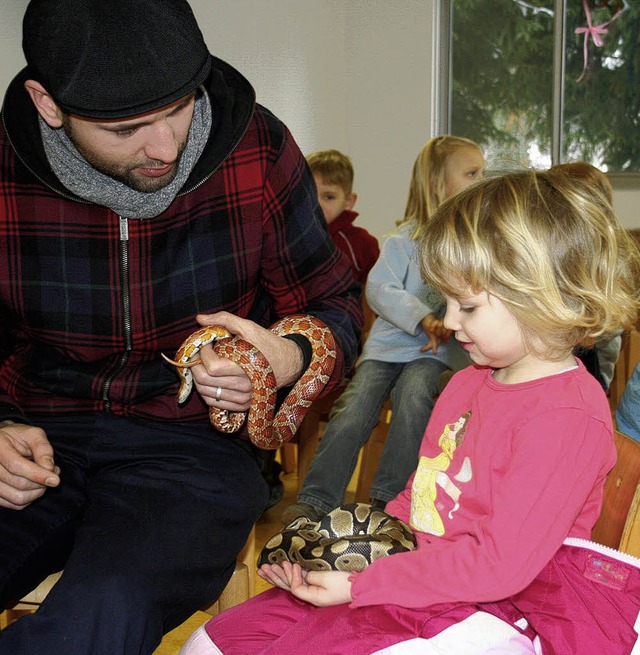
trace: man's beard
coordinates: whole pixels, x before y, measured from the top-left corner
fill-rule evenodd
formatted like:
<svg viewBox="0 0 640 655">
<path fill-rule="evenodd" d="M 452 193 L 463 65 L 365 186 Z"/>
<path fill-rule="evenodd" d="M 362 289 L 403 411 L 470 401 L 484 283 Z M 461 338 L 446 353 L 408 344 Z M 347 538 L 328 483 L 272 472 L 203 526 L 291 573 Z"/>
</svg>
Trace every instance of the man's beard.
<svg viewBox="0 0 640 655">
<path fill-rule="evenodd" d="M 63 118 L 63 128 L 70 140 L 84 159 L 99 172 L 118 181 L 136 191 L 146 193 L 151 193 L 159 190 L 170 184 L 175 178 L 179 169 L 179 164 L 186 145 L 186 141 L 180 145 L 176 160 L 171 170 L 161 177 L 149 177 L 135 171 L 140 168 L 160 168 L 166 166 L 165 162 L 149 159 L 128 166 L 120 165 L 110 161 L 105 161 L 94 153 L 88 151 L 75 139 L 72 127 L 69 121 Z"/>
</svg>

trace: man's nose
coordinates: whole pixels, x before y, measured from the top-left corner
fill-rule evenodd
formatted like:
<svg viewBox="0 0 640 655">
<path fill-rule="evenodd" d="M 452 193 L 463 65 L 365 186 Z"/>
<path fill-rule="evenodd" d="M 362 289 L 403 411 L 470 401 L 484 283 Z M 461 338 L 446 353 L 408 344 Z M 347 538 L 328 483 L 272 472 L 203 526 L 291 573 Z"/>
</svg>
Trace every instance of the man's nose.
<svg viewBox="0 0 640 655">
<path fill-rule="evenodd" d="M 178 144 L 174 130 L 166 122 L 161 122 L 156 125 L 153 125 L 148 136 L 145 148 L 145 153 L 148 158 L 161 161 L 167 164 L 172 163 L 176 160 L 178 153 Z"/>
</svg>

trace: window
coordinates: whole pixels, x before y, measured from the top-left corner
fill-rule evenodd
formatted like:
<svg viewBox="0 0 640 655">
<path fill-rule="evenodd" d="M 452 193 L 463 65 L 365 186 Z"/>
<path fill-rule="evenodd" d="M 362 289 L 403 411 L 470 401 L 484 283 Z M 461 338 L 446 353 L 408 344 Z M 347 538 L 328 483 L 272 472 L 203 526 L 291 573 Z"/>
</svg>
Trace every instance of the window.
<svg viewBox="0 0 640 655">
<path fill-rule="evenodd" d="M 586 160 L 611 174 L 640 174 L 640 2 L 625 0 L 441 0 L 439 4 L 441 33 L 437 122 L 439 133 L 452 133 L 470 138 L 481 144 L 489 160 L 505 168 L 524 166 L 544 167 L 563 161 Z M 625 176 L 637 185 L 640 176 Z"/>
</svg>

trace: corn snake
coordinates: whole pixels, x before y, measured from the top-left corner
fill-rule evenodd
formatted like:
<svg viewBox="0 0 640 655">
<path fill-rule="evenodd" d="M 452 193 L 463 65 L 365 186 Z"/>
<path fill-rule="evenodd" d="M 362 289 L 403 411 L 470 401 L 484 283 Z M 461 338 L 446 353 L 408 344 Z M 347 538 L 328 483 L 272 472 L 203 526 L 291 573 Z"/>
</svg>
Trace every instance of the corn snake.
<svg viewBox="0 0 640 655">
<path fill-rule="evenodd" d="M 256 446 L 265 449 L 277 449 L 293 437 L 312 402 L 321 392 L 329 380 L 335 366 L 336 348 L 332 333 L 326 325 L 315 317 L 307 315 L 291 315 L 280 320 L 269 328 L 280 337 L 289 334 L 301 334 L 309 340 L 312 350 L 312 357 L 308 367 L 293 387 L 276 413 L 277 388 L 273 369 L 263 354 L 251 344 L 237 336 L 233 336 L 222 326 L 207 326 L 196 331 L 185 340 L 178 350 L 173 361 L 163 354 L 163 358 L 175 366 L 180 378 L 177 402 L 184 403 L 192 391 L 193 379 L 190 368 L 199 363 L 200 359 L 193 359 L 203 346 L 211 343 L 217 355 L 231 360 L 241 366 L 252 383 L 252 398 L 248 413 L 236 413 L 210 406 L 209 414 L 211 422 L 215 428 L 224 433 L 234 433 L 241 429 L 246 419 L 249 437 Z"/>
</svg>

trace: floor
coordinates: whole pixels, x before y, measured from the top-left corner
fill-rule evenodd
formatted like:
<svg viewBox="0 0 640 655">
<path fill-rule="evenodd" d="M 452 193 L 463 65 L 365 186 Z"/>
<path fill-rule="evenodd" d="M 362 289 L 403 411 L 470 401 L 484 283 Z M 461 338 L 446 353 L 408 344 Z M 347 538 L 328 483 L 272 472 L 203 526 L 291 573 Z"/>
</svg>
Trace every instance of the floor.
<svg viewBox="0 0 640 655">
<path fill-rule="evenodd" d="M 282 525 L 279 519 L 282 512 L 286 506 L 295 501 L 298 487 L 298 477 L 296 472 L 292 473 L 282 474 L 285 490 L 283 498 L 278 504 L 265 512 L 256 525 L 256 552 L 259 553 L 262 547 L 270 537 L 281 529 Z M 192 632 L 211 617 L 203 612 L 197 612 L 183 624 L 166 635 L 161 644 L 155 651 L 153 655 L 177 655 L 182 645 Z M 347 490 L 345 502 L 352 502 L 355 491 L 355 483 L 357 479 L 358 469 L 357 469 Z M 271 586 L 256 575 L 255 582 L 255 593 L 260 593 Z"/>
</svg>

